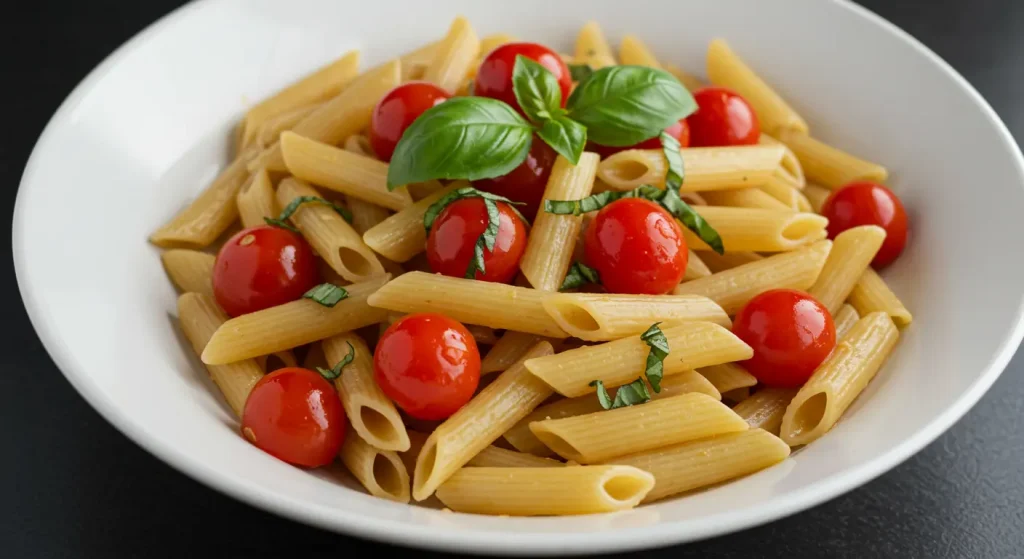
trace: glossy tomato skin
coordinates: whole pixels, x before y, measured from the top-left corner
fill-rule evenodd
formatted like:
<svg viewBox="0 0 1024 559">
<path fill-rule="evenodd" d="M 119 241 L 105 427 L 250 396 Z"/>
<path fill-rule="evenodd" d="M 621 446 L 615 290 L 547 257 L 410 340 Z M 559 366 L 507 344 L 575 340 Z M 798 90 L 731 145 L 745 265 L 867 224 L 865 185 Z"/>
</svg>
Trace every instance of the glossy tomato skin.
<svg viewBox="0 0 1024 559">
<path fill-rule="evenodd" d="M 443 315 L 426 313 L 408 315 L 395 322 L 381 335 L 374 353 L 375 378 L 382 391 L 410 416 L 422 420 L 442 420 L 450 416 L 470 400 L 478 386 L 480 373 L 480 357 L 475 340 L 462 324 Z"/>
<path fill-rule="evenodd" d="M 561 103 L 563 107 L 569 95 L 572 85 L 571 75 L 567 66 L 556 52 L 540 44 L 522 42 L 520 43 L 510 43 L 497 47 L 486 56 L 481 64 L 474 82 L 474 95 L 492 98 L 505 102 L 525 116 L 514 94 L 512 82 L 512 75 L 516 57 L 520 55 L 537 62 L 550 71 L 557 79 L 561 93 Z"/>
<path fill-rule="evenodd" d="M 669 213 L 653 202 L 637 198 L 625 198 L 612 203 L 600 210 L 588 227 L 583 240 L 586 263 L 597 270 L 602 284 L 609 292 L 633 294 L 666 294 L 679 284 L 686 269 L 688 257 L 687 246 L 679 225 Z"/>
<path fill-rule="evenodd" d="M 699 109 L 688 117 L 690 132 L 690 147 L 708 147 L 758 144 L 760 136 L 760 126 L 755 112 L 746 100 L 731 90 L 721 87 L 709 86 L 697 90 L 693 95 Z"/>
<path fill-rule="evenodd" d="M 484 201 L 480 198 L 465 198 L 454 202 L 445 207 L 434 222 L 428 237 L 426 249 L 428 261 L 434 272 L 453 277 L 464 277 L 475 250 L 477 240 L 487 227 L 488 217 Z M 517 274 L 519 261 L 526 247 L 527 233 L 523 221 L 506 203 L 498 202 L 499 216 L 499 229 L 493 251 L 484 250 L 485 273 L 476 272 L 474 279 L 502 283 L 510 281 Z"/>
<path fill-rule="evenodd" d="M 767 386 L 785 388 L 798 388 L 808 380 L 815 370 L 832 352 L 836 343 L 835 325 L 829 312 L 822 304 L 808 294 L 795 290 L 777 289 L 765 292 L 755 297 L 744 306 L 734 319 L 733 332 L 753 349 L 755 356 L 741 364 L 762 383 Z"/>
<path fill-rule="evenodd" d="M 622 151 L 634 149 L 662 149 L 660 135 L 641 142 L 632 146 L 622 147 L 613 147 L 589 143 L 588 150 L 596 152 L 604 159 Z M 689 147 L 690 143 L 690 130 L 687 120 L 684 118 L 663 130 L 680 142 L 680 147 Z"/>
<path fill-rule="evenodd" d="M 390 161 L 396 146 L 405 130 L 425 111 L 449 99 L 451 95 L 440 87 L 428 82 L 417 81 L 404 84 L 392 89 L 378 102 L 372 114 L 369 135 L 369 141 L 376 155 L 383 161 Z"/>
<path fill-rule="evenodd" d="M 886 230 L 886 237 L 872 262 L 875 268 L 883 268 L 895 261 L 905 248 L 908 234 L 908 221 L 905 209 L 900 199 L 890 190 L 881 184 L 870 181 L 854 181 L 833 192 L 822 206 L 821 212 L 829 221 L 827 230 L 829 237 L 834 239 L 836 235 L 850 228 L 865 225 L 877 225 Z"/>
<path fill-rule="evenodd" d="M 538 213 L 545 189 L 558 154 L 546 143 L 534 135 L 526 160 L 508 174 L 500 177 L 475 181 L 473 186 L 480 190 L 508 198 L 513 201 L 524 203 L 516 207 L 527 219 L 532 221 Z"/>
<path fill-rule="evenodd" d="M 233 317 L 286 303 L 297 299 L 318 283 L 319 278 L 315 256 L 308 244 L 301 236 L 286 229 L 270 226 L 257 226 L 240 231 L 225 243 L 217 255 L 212 278 L 214 294 L 218 304 L 228 315 Z"/>
<path fill-rule="evenodd" d="M 296 366 L 275 370 L 258 381 L 248 396 L 242 418 L 242 434 L 259 448 L 280 459 L 299 466 L 317 467 L 331 463 L 338 454 L 344 440 L 347 422 L 344 410 L 333 386 L 316 372 Z"/>
</svg>

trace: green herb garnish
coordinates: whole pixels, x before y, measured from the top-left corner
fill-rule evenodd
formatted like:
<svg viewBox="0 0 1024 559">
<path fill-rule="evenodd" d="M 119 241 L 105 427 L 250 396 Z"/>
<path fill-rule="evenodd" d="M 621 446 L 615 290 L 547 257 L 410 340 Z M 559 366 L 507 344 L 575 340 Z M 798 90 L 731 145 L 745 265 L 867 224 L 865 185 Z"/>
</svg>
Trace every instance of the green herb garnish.
<svg viewBox="0 0 1024 559">
<path fill-rule="evenodd" d="M 619 408 L 647 402 L 651 400 L 651 396 L 642 378 L 641 377 L 629 384 L 625 385 L 619 387 L 613 400 L 608 393 L 601 380 L 592 381 L 589 386 L 596 387 L 596 392 L 601 405 L 605 410 Z"/>
<path fill-rule="evenodd" d="M 302 298 L 310 299 L 321 305 L 328 307 L 333 307 L 342 300 L 348 297 L 348 292 L 343 288 L 330 283 L 322 283 L 312 288 L 305 293 Z"/>
<path fill-rule="evenodd" d="M 577 82 L 581 82 L 587 79 L 594 73 L 594 69 L 587 64 L 568 64 L 569 69 L 572 81 Z"/>
<path fill-rule="evenodd" d="M 353 362 L 355 355 L 355 351 L 354 347 L 350 342 L 346 342 L 349 348 L 349 352 L 331 369 L 327 369 L 320 367 L 316 367 L 316 371 L 324 378 L 327 380 L 333 380 L 337 378 L 341 375 L 343 368 Z"/>
<path fill-rule="evenodd" d="M 600 279 L 597 270 L 582 263 L 576 260 L 569 269 L 565 278 L 559 289 L 561 291 L 578 288 L 586 284 L 600 284 Z"/>
<path fill-rule="evenodd" d="M 654 324 L 649 328 L 640 336 L 642 341 L 646 343 L 650 348 L 645 367 L 645 376 L 651 387 L 658 394 L 661 390 L 660 384 L 663 377 L 663 362 L 669 352 L 669 348 L 667 340 L 665 336 L 659 327 L 660 322 Z"/>
<path fill-rule="evenodd" d="M 282 211 L 277 218 L 263 218 L 268 225 L 284 228 L 296 233 L 300 233 L 297 229 L 286 221 L 298 210 L 302 204 L 311 203 L 315 203 L 328 206 L 335 210 L 340 216 L 348 222 L 352 221 L 352 215 L 348 209 L 323 198 L 316 196 L 300 196 L 293 199 Z"/>
</svg>

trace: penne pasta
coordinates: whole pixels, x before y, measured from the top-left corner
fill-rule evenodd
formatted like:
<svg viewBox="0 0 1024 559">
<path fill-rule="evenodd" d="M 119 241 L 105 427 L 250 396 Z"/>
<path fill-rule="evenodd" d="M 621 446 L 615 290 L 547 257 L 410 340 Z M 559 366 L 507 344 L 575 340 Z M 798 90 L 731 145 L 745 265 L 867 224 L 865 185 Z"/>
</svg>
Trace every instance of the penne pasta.
<svg viewBox="0 0 1024 559">
<path fill-rule="evenodd" d="M 826 227 L 828 220 L 818 214 L 773 210 L 716 206 L 699 206 L 694 208 L 719 234 L 727 252 L 771 252 L 790 251 L 826 238 L 827 234 Z M 698 250 L 709 250 L 708 245 L 687 228 L 681 228 L 688 247 Z"/>
<path fill-rule="evenodd" d="M 355 282 L 367 281 L 386 272 L 374 253 L 363 241 L 360 235 L 332 208 L 326 205 L 306 203 L 298 207 L 290 219 L 317 254 L 327 262 L 331 268 L 348 281 Z M 282 181 L 277 190 L 277 200 L 281 208 L 287 207 L 296 198 L 309 196 L 318 197 L 318 191 L 291 177 Z"/>
<path fill-rule="evenodd" d="M 862 317 L 877 311 L 886 312 L 898 327 L 906 327 L 912 322 L 913 318 L 911 314 L 900 300 L 892 291 L 884 281 L 872 268 L 867 267 L 848 296 L 848 302 Z"/>
<path fill-rule="evenodd" d="M 550 385 L 563 396 L 574 397 L 595 392 L 595 388 L 589 383 L 600 379 L 608 389 L 631 382 L 643 375 L 650 348 L 638 335 L 592 346 L 588 346 L 541 358 L 532 359 L 525 364 L 530 372 Z M 662 329 L 670 350 L 663 363 L 663 374 L 666 376 L 716 364 L 748 359 L 753 356 L 751 348 L 722 326 L 708 322 L 691 322 Z"/>
<path fill-rule="evenodd" d="M 710 81 L 716 85 L 728 87 L 743 97 L 753 108 L 758 118 L 762 130 L 773 135 L 785 130 L 790 130 L 801 133 L 807 133 L 809 129 L 806 121 L 748 66 L 734 53 L 724 40 L 716 39 L 709 44 L 707 56 L 707 70 Z"/>
<path fill-rule="evenodd" d="M 801 190 L 792 184 L 782 179 L 777 176 L 773 176 L 763 185 L 757 188 L 774 199 L 791 211 L 807 212 L 811 212 L 812 208 L 809 203 L 803 195 Z"/>
<path fill-rule="evenodd" d="M 761 429 L 751 429 L 744 431 L 720 435 L 712 438 L 688 442 L 632 455 L 613 459 L 612 463 L 632 466 L 652 474 L 656 480 L 654 489 L 648 493 L 642 502 L 650 502 L 674 495 L 717 484 L 757 472 L 785 460 L 790 455 L 790 447 L 777 437 Z"/>
<path fill-rule="evenodd" d="M 862 317 L 837 344 L 831 355 L 817 368 L 811 377 L 797 393 L 785 412 L 781 427 L 781 438 L 791 446 L 804 445 L 822 436 L 834 426 L 842 415 L 877 373 L 895 346 L 899 333 L 891 318 L 884 312 L 875 312 Z"/>
<path fill-rule="evenodd" d="M 602 293 L 563 293 L 546 297 L 542 302 L 544 308 L 560 327 L 571 336 L 588 341 L 607 341 L 641 334 L 657 321 L 667 327 L 687 322 L 702 321 L 715 323 L 730 329 L 733 324 L 723 309 L 707 297 L 695 296 L 610 294 Z"/>
<path fill-rule="evenodd" d="M 595 69 L 616 65 L 616 60 L 599 24 L 591 20 L 582 27 L 575 42 L 574 59 L 576 63 L 588 65 Z"/>
<path fill-rule="evenodd" d="M 791 207 L 778 200 L 759 188 L 744 188 L 729 190 L 704 192 L 702 196 L 708 204 L 715 206 L 726 206 L 756 208 L 780 211 L 794 211 Z"/>
<path fill-rule="evenodd" d="M 264 218 L 276 218 L 279 213 L 275 200 L 274 188 L 268 175 L 264 168 L 254 172 L 248 182 L 241 188 L 236 197 L 236 202 L 240 219 L 244 228 L 259 226 L 265 224 Z"/>
<path fill-rule="evenodd" d="M 354 134 L 346 138 L 342 147 L 347 151 L 351 153 L 357 154 L 362 156 L 377 159 L 369 140 L 364 134 Z"/>
<path fill-rule="evenodd" d="M 168 275 L 174 284 L 182 293 L 193 292 L 212 298 L 213 294 L 212 277 L 216 256 L 203 252 L 184 249 L 171 249 L 161 253 L 161 260 Z"/>
<path fill-rule="evenodd" d="M 298 361 L 291 350 L 283 350 L 255 358 L 255 359 L 260 366 L 267 374 L 281 368 L 292 367 L 298 366 Z"/>
<path fill-rule="evenodd" d="M 499 377 L 454 414 L 437 427 L 424 444 L 417 459 L 413 480 L 413 496 L 418 502 L 426 499 L 455 472 L 551 395 L 551 388 L 530 374 L 524 365 L 524 360 L 551 354 L 553 350 L 550 344 L 542 342 L 536 345 L 518 362 L 503 373 Z"/>
<path fill-rule="evenodd" d="M 641 501 L 654 486 L 654 476 L 639 469 L 621 466 L 580 466 L 569 468 L 463 468 L 437 489 L 437 496 L 446 507 L 457 512 L 519 516 L 590 514 L 631 509 Z"/>
<path fill-rule="evenodd" d="M 640 39 L 633 35 L 627 34 L 621 40 L 619 52 L 619 57 L 622 65 L 629 65 L 644 66 L 661 69 L 662 67 L 658 60 L 648 48 Z"/>
<path fill-rule="evenodd" d="M 685 148 L 680 149 L 683 159 L 685 180 L 679 189 L 683 192 L 724 190 L 760 186 L 764 184 L 777 172 L 785 152 L 781 146 L 748 146 Z M 598 166 L 597 177 L 612 189 L 621 191 L 630 190 L 647 183 L 664 189 L 667 165 L 662 149 L 637 150 L 632 149 L 619 152 L 603 160 Z"/>
<path fill-rule="evenodd" d="M 582 216 L 558 215 L 541 210 L 535 218 L 524 252 L 519 263 L 521 272 L 535 289 L 542 291 L 557 291 L 562 283 L 571 264 L 576 240 L 581 230 Z M 558 156 L 552 169 L 541 204 L 548 200 L 580 200 L 590 195 L 594 183 L 597 166 L 600 159 L 596 153 L 585 152 L 580 157 L 577 165 L 572 165 L 564 156 Z"/>
<path fill-rule="evenodd" d="M 326 356 L 321 343 L 312 343 L 308 348 L 304 357 L 302 367 L 311 370 L 315 370 L 318 368 L 329 368 Z"/>
<path fill-rule="evenodd" d="M 801 163 L 792 150 L 779 140 L 774 137 L 762 132 L 759 137 L 759 144 L 763 145 L 780 146 L 785 150 L 780 166 L 776 173 L 776 177 L 798 189 L 803 189 L 806 185 L 806 180 Z"/>
<path fill-rule="evenodd" d="M 716 273 L 737 267 L 741 265 L 757 261 L 762 260 L 766 257 L 754 252 L 728 252 L 723 254 L 719 254 L 712 251 L 700 251 L 699 255 L 705 264 L 712 273 Z"/>
<path fill-rule="evenodd" d="M 404 55 L 400 58 L 402 83 L 406 83 L 410 81 L 421 80 L 427 67 L 433 60 L 440 46 L 441 40 L 428 44 Z"/>
<path fill-rule="evenodd" d="M 563 467 L 564 463 L 551 459 L 497 447 L 492 445 L 485 448 L 467 463 L 467 467 L 497 467 L 504 468 L 545 467 Z"/>
<path fill-rule="evenodd" d="M 806 290 L 814 284 L 831 250 L 832 241 L 822 240 L 801 249 L 772 256 L 718 272 L 710 276 L 679 284 L 672 293 L 679 295 L 688 294 L 701 295 L 709 298 L 722 307 L 727 314 L 734 315 L 748 302 L 760 293 L 772 289 L 787 289 Z"/>
<path fill-rule="evenodd" d="M 384 310 L 370 306 L 367 301 L 370 295 L 388 281 L 389 277 L 385 275 L 357 284 L 344 287 L 349 295 L 332 307 L 327 307 L 306 298 L 230 319 L 215 332 L 203 352 L 202 359 L 206 364 L 224 364 L 297 347 L 382 321 L 387 314 Z"/>
<path fill-rule="evenodd" d="M 688 250 L 687 266 L 684 272 L 683 281 L 688 281 L 711 275 L 711 271 L 699 256 L 692 250 Z"/>
<path fill-rule="evenodd" d="M 429 433 L 425 433 L 408 429 L 406 430 L 410 441 L 410 446 L 408 450 L 399 453 L 401 459 L 408 472 L 414 472 L 416 460 L 424 444 L 429 436 Z"/>
<path fill-rule="evenodd" d="M 702 368 L 697 371 L 709 381 L 719 392 L 723 394 L 739 389 L 752 387 L 757 384 L 757 379 L 742 367 L 734 363 L 725 363 Z"/>
<path fill-rule="evenodd" d="M 301 107 L 274 117 L 266 121 L 259 129 L 255 137 L 250 145 L 263 149 L 267 148 L 277 142 L 281 133 L 285 131 L 290 130 L 305 118 L 320 107 L 323 103 L 318 103 L 312 105 Z"/>
<path fill-rule="evenodd" d="M 399 455 L 394 450 L 384 450 L 371 446 L 354 432 L 350 430 L 345 438 L 340 454 L 341 460 L 346 467 L 372 496 L 407 504 L 410 500 L 410 481 L 408 473 Z"/>
<path fill-rule="evenodd" d="M 748 423 L 751 429 L 762 429 L 774 435 L 778 435 L 784 414 L 787 407 L 796 393 L 795 389 L 768 388 L 759 390 L 733 407 L 733 411 Z"/>
<path fill-rule="evenodd" d="M 466 185 L 461 181 L 456 181 L 447 187 L 416 202 L 369 229 L 363 235 L 364 242 L 376 252 L 395 262 L 402 263 L 406 262 L 424 251 L 427 235 L 424 225 L 424 216 L 429 208 L 447 194 Z"/>
<path fill-rule="evenodd" d="M 196 355 L 202 355 L 217 330 L 227 321 L 227 317 L 210 297 L 196 293 L 185 293 L 178 298 L 177 304 L 179 321 L 182 330 L 190 342 Z M 207 364 L 207 369 L 213 381 L 221 391 L 230 407 L 238 417 L 241 417 L 245 403 L 252 388 L 263 376 L 263 371 L 255 360 L 249 359 L 239 359 L 229 363 L 216 365 Z"/>
<path fill-rule="evenodd" d="M 517 40 L 514 36 L 504 33 L 496 33 L 483 38 L 480 41 L 480 45 L 478 61 L 481 61 L 492 51 L 498 47 L 506 44 L 516 42 Z M 473 68 L 474 73 L 477 68 Z"/>
<path fill-rule="evenodd" d="M 807 292 L 824 305 L 833 316 L 837 313 L 863 273 L 869 266 L 885 239 L 887 233 L 880 227 L 872 225 L 854 227 L 842 232 L 834 238 L 832 248 L 816 281 Z"/>
<path fill-rule="evenodd" d="M 352 226 L 360 235 L 364 235 L 367 231 L 378 225 L 392 215 L 388 209 L 365 201 L 355 197 L 346 197 L 346 204 L 352 214 Z"/>
<path fill-rule="evenodd" d="M 833 190 L 855 180 L 868 180 L 883 183 L 888 177 L 888 171 L 882 166 L 856 157 L 804 134 L 793 132 L 783 132 L 777 137 L 788 146 L 799 159 L 807 179 L 812 182 Z"/>
<path fill-rule="evenodd" d="M 505 370 L 517 361 L 533 346 L 544 339 L 542 336 L 509 330 L 504 333 L 487 353 L 481 362 L 480 371 L 481 375 L 488 374 Z"/>
<path fill-rule="evenodd" d="M 843 304 L 834 316 L 834 323 L 836 332 L 835 336 L 836 340 L 840 340 L 853 326 L 860 318 L 859 313 L 850 304 Z"/>
<path fill-rule="evenodd" d="M 425 68 L 422 79 L 435 84 L 446 91 L 455 92 L 463 82 L 477 61 L 481 48 L 480 42 L 470 23 L 463 17 L 457 17 L 451 25 L 445 38 L 441 40 L 430 64 Z"/>
<path fill-rule="evenodd" d="M 722 401 L 734 405 L 742 402 L 749 398 L 751 394 L 751 389 L 747 387 L 738 388 L 722 393 Z"/>
<path fill-rule="evenodd" d="M 814 212 L 821 214 L 823 205 L 833 191 L 820 185 L 808 183 L 802 192 L 809 202 Z"/>
</svg>

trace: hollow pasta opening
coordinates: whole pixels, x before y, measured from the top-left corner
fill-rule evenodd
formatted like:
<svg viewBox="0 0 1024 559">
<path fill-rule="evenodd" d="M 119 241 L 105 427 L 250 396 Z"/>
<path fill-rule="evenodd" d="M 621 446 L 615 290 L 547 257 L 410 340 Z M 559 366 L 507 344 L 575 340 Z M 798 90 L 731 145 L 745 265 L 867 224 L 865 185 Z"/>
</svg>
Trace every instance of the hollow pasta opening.
<svg viewBox="0 0 1024 559">
<path fill-rule="evenodd" d="M 353 274 L 359 276 L 371 276 L 374 268 L 367 258 L 359 252 L 347 247 L 339 247 L 338 252 L 340 260 L 343 266 Z"/>
<path fill-rule="evenodd" d="M 681 199 L 685 202 L 691 205 L 707 205 L 706 200 L 702 196 L 695 192 L 680 192 L 679 194 Z"/>
<path fill-rule="evenodd" d="M 582 462 L 582 454 L 577 448 L 560 436 L 545 430 L 535 430 L 534 435 L 549 448 L 557 454 L 567 459 L 574 460 Z"/>
<path fill-rule="evenodd" d="M 786 240 L 796 242 L 815 240 L 820 238 L 824 238 L 824 225 L 820 216 L 810 215 L 797 217 L 791 220 L 786 225 L 781 232 L 781 236 Z"/>
<path fill-rule="evenodd" d="M 432 475 L 436 465 L 437 455 L 437 446 L 436 441 L 428 439 L 422 448 L 416 462 L 413 484 L 414 486 L 414 494 L 424 487 Z M 423 500 L 418 495 L 416 500 Z"/>
<path fill-rule="evenodd" d="M 574 334 L 580 332 L 591 333 L 600 330 L 601 326 L 594 316 L 584 308 L 578 305 L 569 303 L 557 303 L 552 305 L 550 309 L 557 313 L 567 331 L 572 329 L 569 333 Z"/>
<path fill-rule="evenodd" d="M 828 403 L 828 395 L 824 392 L 819 392 L 803 402 L 794 414 L 793 419 L 794 430 L 797 434 L 810 432 L 816 429 L 823 419 Z"/>
<path fill-rule="evenodd" d="M 383 443 L 391 444 L 396 443 L 399 437 L 391 421 L 388 420 L 386 416 L 377 410 L 371 407 L 363 405 L 359 407 L 358 418 L 363 425 L 367 433 L 371 436 L 378 439 Z"/>
<path fill-rule="evenodd" d="M 651 487 L 650 481 L 634 475 L 618 474 L 614 474 L 605 480 L 601 487 L 607 496 L 612 500 L 624 503 L 630 503 L 639 500 Z"/>
<path fill-rule="evenodd" d="M 397 497 L 402 495 L 403 491 L 403 486 L 402 477 L 396 465 L 384 454 L 378 453 L 374 458 L 372 470 L 374 479 L 380 488 L 389 494 Z"/>
<path fill-rule="evenodd" d="M 644 159 L 636 157 L 630 157 L 626 151 L 621 154 L 617 154 L 613 163 L 606 166 L 601 178 L 608 182 L 611 186 L 620 188 L 628 183 L 652 182 L 657 179 L 650 165 Z"/>
</svg>

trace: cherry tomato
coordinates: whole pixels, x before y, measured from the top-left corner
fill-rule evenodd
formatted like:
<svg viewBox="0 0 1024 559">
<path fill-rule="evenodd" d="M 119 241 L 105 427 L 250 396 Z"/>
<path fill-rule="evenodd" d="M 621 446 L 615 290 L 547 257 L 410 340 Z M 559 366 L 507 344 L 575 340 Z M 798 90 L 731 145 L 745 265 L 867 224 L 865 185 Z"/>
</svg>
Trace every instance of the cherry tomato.
<svg viewBox="0 0 1024 559">
<path fill-rule="evenodd" d="M 632 146 L 624 147 L 616 147 L 604 146 L 592 143 L 588 145 L 588 150 L 598 153 L 603 159 L 622 151 L 633 149 L 662 149 L 660 135 L 641 142 Z M 688 147 L 690 142 L 690 131 L 687 119 L 683 118 L 675 124 L 669 126 L 664 131 L 679 141 L 681 147 Z"/>
<path fill-rule="evenodd" d="M 425 111 L 449 99 L 451 95 L 440 87 L 428 82 L 410 82 L 392 89 L 378 102 L 372 114 L 370 128 L 369 141 L 376 155 L 383 161 L 390 161 L 396 146 L 406 129 Z"/>
<path fill-rule="evenodd" d="M 480 358 L 475 339 L 461 323 L 439 314 L 413 314 L 400 318 L 381 335 L 374 353 L 375 378 L 382 391 L 410 416 L 423 420 L 441 420 L 450 416 L 470 400 L 479 384 Z"/>
<path fill-rule="evenodd" d="M 688 257 L 687 246 L 680 227 L 672 216 L 657 204 L 644 199 L 626 198 L 612 203 L 600 210 L 587 229 L 584 238 L 584 251 L 586 263 L 597 270 L 602 284 L 610 293 L 663 294 L 669 292 L 680 283 L 686 268 Z"/>
<path fill-rule="evenodd" d="M 693 93 L 699 109 L 688 117 L 690 132 L 690 145 L 694 147 L 704 147 L 758 144 L 760 136 L 760 126 L 755 112 L 745 99 L 728 89 L 721 87 L 705 87 Z"/>
<path fill-rule="evenodd" d="M 908 220 L 903 204 L 895 194 L 883 185 L 869 181 L 854 181 L 833 192 L 823 205 L 821 212 L 829 221 L 827 229 L 829 238 L 833 238 L 840 233 L 850 228 L 865 225 L 877 225 L 886 230 L 886 237 L 872 263 L 875 268 L 882 268 L 894 262 L 905 248 L 908 232 Z"/>
<path fill-rule="evenodd" d="M 474 255 L 475 244 L 488 225 L 488 217 L 484 201 L 480 198 L 465 198 L 454 202 L 445 207 L 434 222 L 428 237 L 426 251 L 429 264 L 434 272 L 453 277 L 465 277 L 468 266 Z M 522 219 L 506 203 L 498 202 L 499 216 L 499 228 L 493 251 L 484 250 L 484 274 L 477 270 L 473 279 L 502 283 L 510 281 L 518 270 L 518 263 L 526 247 L 527 233 Z"/>
<path fill-rule="evenodd" d="M 761 382 L 770 387 L 798 388 L 808 380 L 818 366 L 829 356 L 836 344 L 836 333 L 833 320 L 827 309 L 818 301 L 806 293 L 787 289 L 777 289 L 764 292 L 750 300 L 736 316 L 732 331 L 753 349 L 754 356 L 741 364 Z"/>
<path fill-rule="evenodd" d="M 242 431 L 244 436 L 259 448 L 282 460 L 299 466 L 316 467 L 331 463 L 338 454 L 344 440 L 347 423 L 345 413 L 334 387 L 319 374 L 311 370 L 297 367 L 288 367 L 270 373 L 257 382 L 248 396 L 242 418 Z"/>
<path fill-rule="evenodd" d="M 516 208 L 528 219 L 533 221 L 539 210 L 541 201 L 553 166 L 557 158 L 557 153 L 546 143 L 534 135 L 526 160 L 508 174 L 500 177 L 475 181 L 473 186 L 480 190 L 505 197 L 515 202 L 521 202 L 525 204 Z"/>
<path fill-rule="evenodd" d="M 550 71 L 557 80 L 561 91 L 561 103 L 563 107 L 572 87 L 571 75 L 567 66 L 556 52 L 540 44 L 524 42 L 520 43 L 509 43 L 498 47 L 485 57 L 478 71 L 474 85 L 474 95 L 496 99 L 505 102 L 523 114 L 513 91 L 512 74 L 517 55 L 536 61 Z"/>
<path fill-rule="evenodd" d="M 313 251 L 301 236 L 286 229 L 270 226 L 257 226 L 240 231 L 224 244 L 217 256 L 214 267 L 212 280 L 215 298 L 222 309 L 232 317 L 257 311 L 289 302 L 299 298 L 319 281 L 316 261 Z"/>
</svg>

